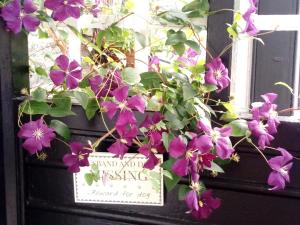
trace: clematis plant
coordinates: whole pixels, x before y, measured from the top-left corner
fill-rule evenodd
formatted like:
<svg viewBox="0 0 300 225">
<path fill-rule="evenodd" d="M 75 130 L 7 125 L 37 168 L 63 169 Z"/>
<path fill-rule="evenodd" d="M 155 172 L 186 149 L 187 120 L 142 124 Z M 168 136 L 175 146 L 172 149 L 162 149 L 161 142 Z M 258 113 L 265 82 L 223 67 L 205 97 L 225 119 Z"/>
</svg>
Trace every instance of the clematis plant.
<svg viewBox="0 0 300 225">
<path fill-rule="evenodd" d="M 38 11 L 30 0 L 25 0 L 22 5 L 19 0 L 14 0 L 1 7 L 1 16 L 9 30 L 17 34 L 23 28 L 30 33 L 39 27 L 39 32 L 43 31 L 45 25 L 54 24 L 58 25 L 67 24 L 64 29 L 77 36 L 86 52 L 81 61 L 69 60 L 75 56 L 67 56 L 64 41 L 60 39 L 59 30 L 54 30 L 54 35 L 50 32 L 50 36 L 62 52 L 54 61 L 50 70 L 45 72 L 53 83 L 52 89 L 36 88 L 29 92 L 24 89 L 24 100 L 19 107 L 19 138 L 24 139 L 23 148 L 31 154 L 39 154 L 51 147 L 51 143 L 55 138 L 65 144 L 70 151 L 61 159 L 71 173 L 78 173 L 81 167 L 89 166 L 89 157 L 106 138 L 114 141 L 106 150 L 122 160 L 126 153 L 136 147 L 138 153 L 145 157 L 144 168 L 151 170 L 158 166 L 163 167 L 167 175 L 166 186 L 169 191 L 182 179 L 189 183 L 185 186 L 183 196 L 187 206 L 187 212 L 197 219 L 207 219 L 221 204 L 220 199 L 213 197 L 212 190 L 207 190 L 201 178 L 209 176 L 214 177 L 224 172 L 221 166 L 232 161 L 239 161 L 239 144 L 244 141 L 262 156 L 271 172 L 266 180 L 273 190 L 282 190 L 290 180 L 289 173 L 293 164 L 293 156 L 284 148 L 271 148 L 279 123 L 275 93 L 268 93 L 261 96 L 263 101 L 251 104 L 251 119 L 241 119 L 233 116 L 231 102 L 217 99 L 214 94 L 220 94 L 230 86 L 230 76 L 227 66 L 222 60 L 222 56 L 232 45 L 227 46 L 221 53 L 212 54 L 204 47 L 198 34 L 197 25 L 191 17 L 213 16 L 216 12 L 210 12 L 208 0 L 193 0 L 176 13 L 159 13 L 153 19 L 159 22 L 163 20 L 180 27 L 178 30 L 170 29 L 165 34 L 166 41 L 160 50 L 154 50 L 149 54 L 147 71 L 138 71 L 134 68 L 127 66 L 128 50 L 124 51 L 118 40 L 123 33 L 118 21 L 113 23 L 104 30 L 94 32 L 92 37 L 83 30 L 78 30 L 65 22 L 68 18 L 77 19 L 86 12 L 97 18 L 99 13 L 98 0 L 91 6 L 86 5 L 83 0 L 46 0 L 42 9 Z M 60 118 L 76 114 L 72 110 L 72 100 L 76 100 L 86 113 L 88 119 L 99 116 L 107 128 L 107 133 L 92 143 L 82 143 L 71 140 L 69 127 L 60 120 Z M 255 37 L 258 32 L 253 21 L 253 16 L 257 10 L 258 0 L 249 0 L 249 9 L 245 12 L 234 12 L 237 16 L 227 30 L 231 39 L 237 39 L 241 36 Z M 264 153 L 265 149 L 273 150 L 278 156 L 268 159 Z M 29 122 L 23 124 L 21 119 L 23 115 L 28 115 Z M 164 154 L 165 162 L 160 162 L 156 154 Z M 202 61 L 200 56 L 206 51 L 207 62 Z M 129 13 L 120 20 L 125 19 L 134 13 Z M 239 26 L 242 19 L 246 27 Z M 171 55 L 170 60 L 163 59 L 167 55 Z M 111 119 L 110 127 L 106 122 Z M 43 18 L 41 22 L 35 17 Z M 197 11 L 192 11 L 197 5 Z"/>
</svg>

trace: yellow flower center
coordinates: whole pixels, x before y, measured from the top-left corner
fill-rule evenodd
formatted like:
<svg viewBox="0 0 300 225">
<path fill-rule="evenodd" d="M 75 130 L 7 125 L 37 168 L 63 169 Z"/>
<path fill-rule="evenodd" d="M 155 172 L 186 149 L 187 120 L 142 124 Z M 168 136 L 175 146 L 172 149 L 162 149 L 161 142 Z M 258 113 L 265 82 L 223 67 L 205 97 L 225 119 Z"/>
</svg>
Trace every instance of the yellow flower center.
<svg viewBox="0 0 300 225">
<path fill-rule="evenodd" d="M 282 167 L 281 169 L 280 167 L 279 173 L 283 176 L 288 175 L 288 168 L 286 167 Z"/>
<path fill-rule="evenodd" d="M 201 208 L 204 206 L 204 203 L 200 200 L 199 199 L 198 203 Z"/>
<path fill-rule="evenodd" d="M 120 142 L 124 144 L 127 144 L 128 143 L 126 139 L 120 139 Z"/>
<path fill-rule="evenodd" d="M 123 102 L 119 104 L 119 108 L 122 110 L 126 107 L 126 103 L 124 102 Z"/>
<path fill-rule="evenodd" d="M 193 157 L 193 153 L 192 150 L 188 150 L 186 153 L 186 158 L 188 159 Z"/>
<path fill-rule="evenodd" d="M 79 161 L 85 160 L 84 159 L 84 157 L 81 153 L 78 157 Z"/>
<path fill-rule="evenodd" d="M 158 152 L 156 148 L 151 148 L 151 152 L 155 154 L 159 153 Z"/>
<path fill-rule="evenodd" d="M 33 136 L 38 140 L 40 140 L 44 135 L 44 133 L 42 129 L 38 128 L 35 130 L 34 129 Z"/>
<path fill-rule="evenodd" d="M 218 69 L 219 70 L 215 70 L 214 72 L 214 76 L 218 79 L 222 76 L 222 71 Z"/>
</svg>

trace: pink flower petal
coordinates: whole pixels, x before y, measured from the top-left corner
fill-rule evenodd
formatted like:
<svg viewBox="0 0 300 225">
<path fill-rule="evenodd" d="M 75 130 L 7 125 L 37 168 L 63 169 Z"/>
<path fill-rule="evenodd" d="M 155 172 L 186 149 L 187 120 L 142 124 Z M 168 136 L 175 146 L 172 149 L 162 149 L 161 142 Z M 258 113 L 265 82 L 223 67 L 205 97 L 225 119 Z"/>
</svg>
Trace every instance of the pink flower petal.
<svg viewBox="0 0 300 225">
<path fill-rule="evenodd" d="M 65 78 L 65 74 L 66 76 L 65 72 L 57 70 L 52 70 L 49 75 L 54 84 L 57 86 L 61 85 L 64 82 Z"/>
<path fill-rule="evenodd" d="M 64 55 L 60 55 L 60 56 L 56 58 L 55 62 L 59 67 L 60 68 L 64 71 L 67 71 L 69 65 L 69 61 L 68 57 Z"/>
</svg>

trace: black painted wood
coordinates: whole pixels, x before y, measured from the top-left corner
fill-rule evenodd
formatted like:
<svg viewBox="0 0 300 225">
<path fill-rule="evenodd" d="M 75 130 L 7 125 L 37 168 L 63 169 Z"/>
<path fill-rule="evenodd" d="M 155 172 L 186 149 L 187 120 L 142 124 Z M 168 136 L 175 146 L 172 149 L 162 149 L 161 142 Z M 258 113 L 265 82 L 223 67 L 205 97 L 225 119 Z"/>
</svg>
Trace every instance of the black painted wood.
<svg viewBox="0 0 300 225">
<path fill-rule="evenodd" d="M 293 14 L 297 14 L 299 7 L 299 0 L 283 0 L 285 1 L 279 0 L 274 0 L 270 1 L 266 0 L 262 0 L 260 1 L 259 2 L 259 14 L 262 15 L 276 15 Z"/>
<path fill-rule="evenodd" d="M 254 63 L 252 77 L 252 101 L 262 101 L 260 95 L 269 92 L 274 92 L 279 94 L 279 97 L 277 101 L 279 108 L 283 109 L 288 108 L 292 106 L 292 95 L 287 88 L 280 86 L 274 86 L 275 83 L 280 81 L 284 82 L 293 87 L 294 77 L 295 55 L 296 41 L 297 33 L 292 31 L 288 32 L 280 31 L 282 32 L 275 32 L 267 35 L 263 37 L 264 45 L 256 41 L 255 44 Z"/>
</svg>

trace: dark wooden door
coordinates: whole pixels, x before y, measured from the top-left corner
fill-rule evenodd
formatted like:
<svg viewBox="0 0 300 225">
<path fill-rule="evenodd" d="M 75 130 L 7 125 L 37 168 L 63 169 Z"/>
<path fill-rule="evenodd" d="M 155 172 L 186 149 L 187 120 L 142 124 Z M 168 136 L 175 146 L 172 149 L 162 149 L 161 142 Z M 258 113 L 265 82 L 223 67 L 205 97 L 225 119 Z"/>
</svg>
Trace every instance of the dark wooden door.
<svg viewBox="0 0 300 225">
<path fill-rule="evenodd" d="M 296 161 L 291 177 L 292 182 L 283 192 L 269 192 L 266 180 L 269 172 L 267 167 L 257 154 L 246 145 L 242 145 L 239 149 L 241 160 L 240 164 L 233 164 L 225 168 L 226 173 L 216 178 L 204 177 L 207 187 L 215 189 L 215 194 L 223 200 L 221 208 L 216 210 L 209 220 L 199 222 L 194 220 L 190 216 L 185 214 L 186 208 L 184 203 L 178 201 L 176 190 L 165 195 L 165 207 L 110 205 L 74 204 L 74 197 L 72 176 L 60 160 L 66 151 L 65 146 L 55 141 L 46 161 L 41 161 L 27 155 L 21 148 L 19 140 L 15 138 L 16 130 L 16 106 L 18 102 L 20 87 L 28 85 L 28 75 L 26 39 L 22 35 L 13 38 L 4 31 L 2 23 L 0 25 L 0 59 L 1 121 L 0 182 L 0 224 L 17 225 L 127 225 L 151 224 L 156 225 L 190 224 L 247 225 L 300 225 L 300 163 Z M 74 140 L 92 139 L 102 135 L 106 131 L 98 119 L 90 121 L 85 120 L 84 112 L 78 107 L 74 106 L 73 110 L 78 114 L 80 119 L 73 117 L 63 119 L 71 128 Z M 233 19 L 229 14 L 219 14 L 208 20 L 208 45 L 216 47 L 210 51 L 216 54 L 229 43 L 226 32 L 220 34 L 220 30 L 225 30 L 225 24 Z M 283 123 L 280 127 L 277 141 L 273 146 L 282 146 L 293 152 L 296 156 L 300 157 L 300 123 Z M 228 8 L 233 8 L 233 0 L 213 0 L 212 5 L 213 9 Z M 231 52 L 223 56 L 224 61 L 230 67 Z M 107 140 L 100 148 L 104 150 L 110 145 L 111 141 Z M 271 2 L 271 0 L 262 0 L 262 2 Z M 257 68 L 261 65 L 256 63 Z"/>
</svg>

